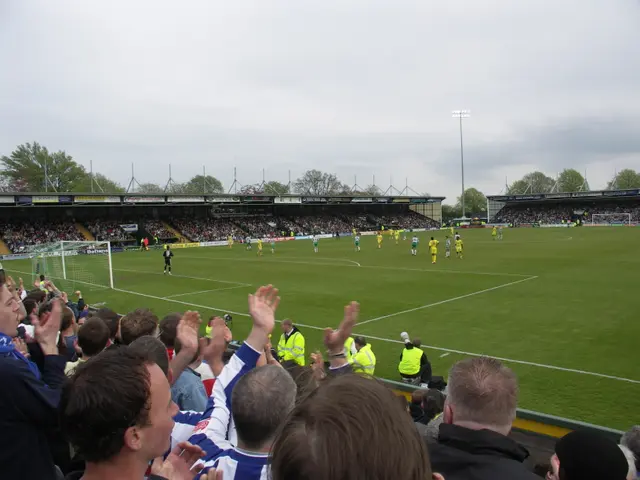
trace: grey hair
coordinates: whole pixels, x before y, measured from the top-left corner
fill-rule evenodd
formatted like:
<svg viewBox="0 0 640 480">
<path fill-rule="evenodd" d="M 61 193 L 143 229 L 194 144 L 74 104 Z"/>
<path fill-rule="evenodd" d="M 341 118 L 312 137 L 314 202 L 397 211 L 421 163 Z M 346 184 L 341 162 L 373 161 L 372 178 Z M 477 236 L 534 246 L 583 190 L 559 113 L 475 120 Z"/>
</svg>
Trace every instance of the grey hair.
<svg viewBox="0 0 640 480">
<path fill-rule="evenodd" d="M 640 425 L 636 425 L 631 427 L 628 431 L 624 433 L 620 440 L 620 444 L 628 448 L 635 456 L 635 466 L 637 471 L 640 471 Z"/>
<path fill-rule="evenodd" d="M 500 430 L 510 428 L 516 415 L 518 388 L 517 378 L 513 371 L 497 360 L 489 357 L 474 357 L 457 362 L 453 365 L 449 373 L 449 379 L 447 403 L 453 406 L 455 414 L 454 422 L 472 422 L 494 430 Z"/>
<path fill-rule="evenodd" d="M 634 453 L 630 449 L 624 445 L 619 445 L 620 450 L 621 449 L 627 460 L 629 467 L 627 475 L 627 480 L 635 480 L 637 476 L 636 463 L 635 465 L 636 459 Z"/>
<path fill-rule="evenodd" d="M 279 365 L 267 365 L 250 371 L 240 378 L 233 389 L 231 402 L 233 419 L 236 427 L 239 442 L 245 447 L 253 449 L 261 449 L 269 446 L 294 407 L 297 393 L 296 383 L 288 372 Z"/>
</svg>

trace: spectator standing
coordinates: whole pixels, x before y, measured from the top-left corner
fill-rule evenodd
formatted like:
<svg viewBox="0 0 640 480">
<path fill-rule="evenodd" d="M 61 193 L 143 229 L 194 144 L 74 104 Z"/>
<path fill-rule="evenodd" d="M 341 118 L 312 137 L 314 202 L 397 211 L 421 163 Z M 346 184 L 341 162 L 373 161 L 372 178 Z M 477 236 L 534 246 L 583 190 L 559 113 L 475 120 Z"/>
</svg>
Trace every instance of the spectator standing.
<svg viewBox="0 0 640 480">
<path fill-rule="evenodd" d="M 109 336 L 110 332 L 106 324 L 99 318 L 94 316 L 88 319 L 78 330 L 78 345 L 82 351 L 82 357 L 74 362 L 67 362 L 65 369 L 65 374 L 71 375 L 76 367 L 80 364 L 88 360 L 103 351 L 109 344 L 110 340 Z"/>
<path fill-rule="evenodd" d="M 530 455 L 527 450 L 508 437 L 516 414 L 518 387 L 516 375 L 499 361 L 488 357 L 475 357 L 457 362 L 451 369 L 449 375 L 448 395 L 445 403 L 442 423 L 439 430 L 438 443 L 430 446 L 432 464 L 435 470 L 443 474 L 447 480 L 529 480 L 540 479 L 521 463 Z"/>
<path fill-rule="evenodd" d="M 47 437 L 57 426 L 57 411 L 61 387 L 64 380 L 64 366 L 67 360 L 58 354 L 57 338 L 61 321 L 62 305 L 56 300 L 51 311 L 46 314 L 46 322 L 40 323 L 36 318 L 32 319 L 36 340 L 44 355 L 44 362 L 42 372 L 25 357 L 27 351 L 20 339 L 14 339 L 19 321 L 25 315 L 18 296 L 9 289 L 4 281 L 0 286 L 0 385 L 0 427 L 5 441 L 0 449 L 1 477 L 9 479 L 56 479 L 56 471 Z"/>
<path fill-rule="evenodd" d="M 305 338 L 295 325 L 294 326 L 291 320 L 286 319 L 282 322 L 281 327 L 283 332 L 277 347 L 277 353 L 280 361 L 294 360 L 298 365 L 303 366 L 305 365 Z"/>
<path fill-rule="evenodd" d="M 182 316 L 180 313 L 169 313 L 160 322 L 159 326 L 160 332 L 160 339 L 165 346 L 170 360 L 173 358 L 177 332 L 177 326 Z"/>
<path fill-rule="evenodd" d="M 353 356 L 352 367 L 354 373 L 363 373 L 372 376 L 374 375 L 376 363 L 376 358 L 371 348 L 371 345 L 367 343 L 365 337 L 357 336 L 354 340 L 357 353 Z"/>
<path fill-rule="evenodd" d="M 158 329 L 158 317 L 148 309 L 141 308 L 133 311 L 121 318 L 119 328 L 119 336 L 120 340 L 123 345 L 128 345 L 138 338 L 147 335 L 155 336 Z"/>
<path fill-rule="evenodd" d="M 109 333 L 110 343 L 113 344 L 117 343 L 118 332 L 119 328 L 119 324 L 121 317 L 114 311 L 108 308 L 101 308 L 91 316 L 96 316 L 102 320 L 106 324 L 109 329 Z"/>
<path fill-rule="evenodd" d="M 206 407 L 208 398 L 203 384 L 201 376 L 196 370 L 202 364 L 202 358 L 199 351 L 197 351 L 191 362 L 187 367 L 174 382 L 171 387 L 171 395 L 173 400 L 178 406 L 180 410 L 186 410 L 200 412 L 204 412 Z M 181 342 L 175 341 L 175 350 L 176 356 L 181 352 Z"/>
</svg>

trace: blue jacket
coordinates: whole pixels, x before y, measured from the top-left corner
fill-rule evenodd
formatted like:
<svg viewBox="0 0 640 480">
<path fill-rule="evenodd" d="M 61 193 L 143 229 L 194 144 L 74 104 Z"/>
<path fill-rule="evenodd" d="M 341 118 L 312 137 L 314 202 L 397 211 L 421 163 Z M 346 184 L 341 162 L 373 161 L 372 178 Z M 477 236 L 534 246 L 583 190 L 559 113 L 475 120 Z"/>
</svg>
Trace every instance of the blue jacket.
<svg viewBox="0 0 640 480">
<path fill-rule="evenodd" d="M 208 398 L 200 375 L 190 368 L 186 368 L 174 383 L 171 388 L 171 393 L 173 401 L 178 405 L 181 411 L 189 411 L 204 412 L 207 405 Z"/>
<path fill-rule="evenodd" d="M 5 440 L 0 451 L 0 469 L 2 478 L 13 479 L 44 479 L 55 478 L 55 467 L 46 435 L 56 430 L 58 422 L 58 415 L 57 411 L 62 385 L 65 379 L 64 370 L 67 358 L 57 355 L 44 356 L 41 379 L 37 377 L 26 362 L 8 355 L 0 354 L 0 431 Z"/>
</svg>

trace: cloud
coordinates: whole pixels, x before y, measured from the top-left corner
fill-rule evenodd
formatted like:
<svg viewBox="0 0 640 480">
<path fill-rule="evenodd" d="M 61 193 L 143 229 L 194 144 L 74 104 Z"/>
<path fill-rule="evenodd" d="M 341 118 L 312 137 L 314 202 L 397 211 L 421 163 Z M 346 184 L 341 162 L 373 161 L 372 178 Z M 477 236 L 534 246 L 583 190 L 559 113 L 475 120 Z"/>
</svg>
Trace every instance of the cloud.
<svg viewBox="0 0 640 480">
<path fill-rule="evenodd" d="M 114 1 L 98 5 L 78 0 L 4 2 L 0 7 L 0 92 L 0 153 L 7 154 L 19 143 L 36 140 L 52 149 L 64 149 L 86 166 L 92 159 L 94 168 L 126 185 L 132 161 L 139 181 L 165 183 L 170 162 L 175 180 L 185 180 L 205 168 L 229 187 L 235 165 L 241 184 L 261 181 L 263 167 L 268 178 L 287 182 L 289 171 L 294 179 L 310 167 L 336 172 L 346 183 L 371 184 L 404 186 L 406 177 L 414 190 L 447 196 L 453 202 L 460 189 L 459 126 L 450 113 L 453 108 L 470 108 L 473 116 L 464 122 L 466 185 L 497 194 L 505 184 L 536 168 L 552 174 L 568 166 L 587 171 L 592 187 L 603 187 L 617 169 L 640 166 L 640 150 L 636 133 L 640 124 L 640 57 L 636 51 L 640 41 L 640 6 L 634 1 L 608 2 L 553 1 L 455 0 L 434 4 L 420 1 L 332 0 L 316 3 L 291 0 L 218 2 Z"/>
</svg>

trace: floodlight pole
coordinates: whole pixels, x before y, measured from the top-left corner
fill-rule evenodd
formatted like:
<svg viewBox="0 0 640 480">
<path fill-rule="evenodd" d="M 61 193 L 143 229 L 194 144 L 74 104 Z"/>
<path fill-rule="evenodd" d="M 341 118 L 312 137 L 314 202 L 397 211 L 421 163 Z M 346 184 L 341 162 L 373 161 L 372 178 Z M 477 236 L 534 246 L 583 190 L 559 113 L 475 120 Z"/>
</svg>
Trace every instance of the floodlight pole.
<svg viewBox="0 0 640 480">
<path fill-rule="evenodd" d="M 462 193 L 461 197 L 462 217 L 465 217 L 465 203 L 464 168 L 464 161 L 463 142 L 463 138 L 462 119 L 470 117 L 470 110 L 453 110 L 452 113 L 452 117 L 459 119 L 460 143 L 461 167 L 461 187 Z"/>
</svg>

